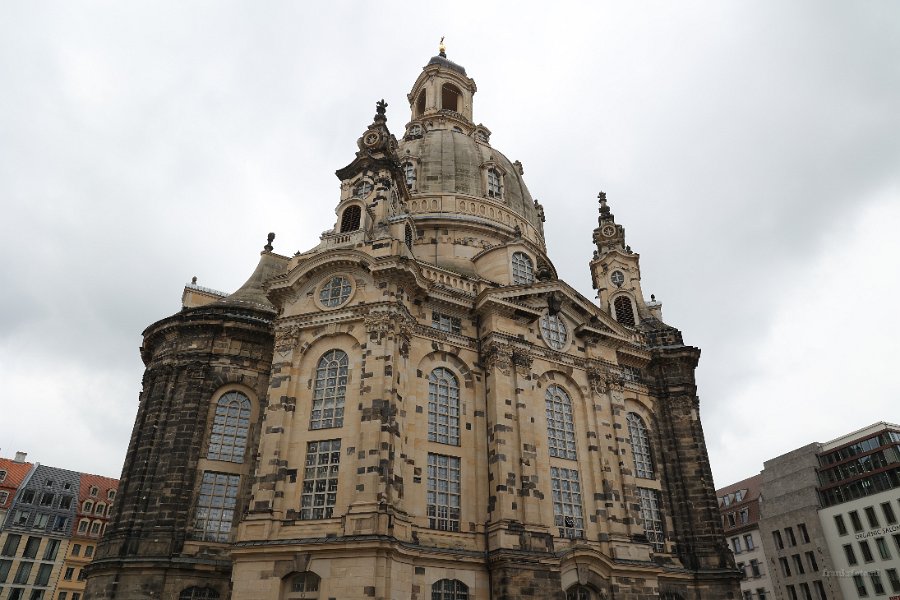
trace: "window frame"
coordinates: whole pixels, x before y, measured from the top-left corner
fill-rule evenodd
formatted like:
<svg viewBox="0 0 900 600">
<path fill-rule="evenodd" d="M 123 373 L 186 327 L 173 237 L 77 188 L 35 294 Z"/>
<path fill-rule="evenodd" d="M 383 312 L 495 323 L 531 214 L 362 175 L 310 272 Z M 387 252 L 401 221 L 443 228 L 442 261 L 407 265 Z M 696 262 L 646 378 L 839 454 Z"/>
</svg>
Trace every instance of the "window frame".
<svg viewBox="0 0 900 600">
<path fill-rule="evenodd" d="M 309 417 L 308 427 L 310 431 L 342 428 L 345 416 L 347 391 L 349 387 L 349 377 L 350 373 L 349 354 L 340 348 L 332 348 L 321 355 L 316 363 Z"/>
<path fill-rule="evenodd" d="M 462 404 L 460 395 L 461 389 L 458 378 L 454 372 L 445 366 L 438 366 L 429 373 L 428 380 L 428 441 L 453 446 L 461 446 L 461 420 Z"/>
<path fill-rule="evenodd" d="M 211 407 L 212 412 L 205 458 L 210 461 L 227 462 L 238 464 L 243 464 L 248 450 L 254 409 L 253 402 L 249 395 L 240 390 L 234 389 L 229 389 L 220 392 L 218 397 Z M 237 407 L 237 415 L 233 420 L 232 408 Z M 98 502 L 97 507 L 106 506 L 103 502 Z M 233 434 L 228 433 L 229 429 L 235 430 Z M 242 448 L 239 444 L 240 439 L 243 439 Z"/>
<path fill-rule="evenodd" d="M 512 285 L 533 285 L 535 282 L 535 263 L 532 257 L 527 253 L 518 249 L 512 253 L 510 257 L 510 272 Z"/>
</svg>

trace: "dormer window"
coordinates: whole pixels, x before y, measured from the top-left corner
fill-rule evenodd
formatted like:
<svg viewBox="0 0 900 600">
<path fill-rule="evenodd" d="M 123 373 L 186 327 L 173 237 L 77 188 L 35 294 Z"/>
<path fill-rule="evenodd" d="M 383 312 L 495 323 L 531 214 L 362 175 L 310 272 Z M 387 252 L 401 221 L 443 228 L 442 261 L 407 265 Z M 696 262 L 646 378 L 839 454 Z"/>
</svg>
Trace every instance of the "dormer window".
<svg viewBox="0 0 900 600">
<path fill-rule="evenodd" d="M 442 87 L 441 94 L 441 108 L 457 112 L 461 112 L 461 107 L 460 107 L 462 95 L 459 89 L 455 86 L 449 83 L 445 83 Z"/>
<path fill-rule="evenodd" d="M 361 198 L 365 198 L 372 191 L 373 187 L 371 183 L 367 181 L 361 181 L 354 189 L 353 196 Z"/>
<path fill-rule="evenodd" d="M 489 168 L 487 171 L 487 194 L 489 198 L 495 198 L 499 199 L 502 198 L 502 179 L 500 174 L 495 168 Z"/>
<path fill-rule="evenodd" d="M 341 220 L 340 233 L 344 233 L 356 231 L 360 228 L 361 216 L 361 208 L 357 205 L 353 205 L 346 208 L 343 213 Z"/>
<path fill-rule="evenodd" d="M 512 281 L 514 285 L 525 285 L 534 283 L 535 277 L 533 263 L 530 257 L 523 252 L 514 252 L 512 256 Z"/>
<path fill-rule="evenodd" d="M 408 189 L 412 189 L 414 185 L 416 179 L 415 174 L 415 164 L 411 161 L 407 161 L 403 166 L 404 177 Z"/>
</svg>

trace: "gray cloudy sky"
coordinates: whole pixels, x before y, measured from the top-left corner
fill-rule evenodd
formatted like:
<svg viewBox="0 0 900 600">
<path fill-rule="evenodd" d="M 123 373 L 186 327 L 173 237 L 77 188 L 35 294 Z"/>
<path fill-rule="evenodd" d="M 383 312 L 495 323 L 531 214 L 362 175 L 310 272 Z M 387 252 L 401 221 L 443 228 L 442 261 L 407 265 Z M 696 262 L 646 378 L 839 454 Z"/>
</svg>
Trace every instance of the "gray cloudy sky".
<svg viewBox="0 0 900 600">
<path fill-rule="evenodd" d="M 118 477 L 136 410 L 143 366 L 138 351 L 144 326 L 179 310 L 181 289 L 196 274 L 200 284 L 231 292 L 252 272 L 268 231 L 276 231 L 275 250 L 286 254 L 315 245 L 319 233 L 332 226 L 339 188 L 334 170 L 348 163 L 379 98 L 388 100 L 388 124 L 398 134 L 409 117 L 406 95 L 443 34 L 447 36 L 448 55 L 478 81 L 474 117 L 493 131 L 492 143 L 512 160 L 522 160 L 529 189 L 546 207 L 548 248 L 562 277 L 591 298 L 589 269 L 598 190 L 604 190 L 631 246 L 642 255 L 643 289 L 664 302 L 664 317 L 703 351 L 699 377 L 702 415 L 717 486 L 757 473 L 766 459 L 812 441 L 824 441 L 879 420 L 898 421 L 900 326 L 893 312 L 900 289 L 900 20 L 898 2 L 709 2 L 610 3 L 426 3 L 148 2 L 7 2 L 0 6 L 0 377 L 0 447 L 5 457 L 21 449 L 41 463 Z"/>
</svg>

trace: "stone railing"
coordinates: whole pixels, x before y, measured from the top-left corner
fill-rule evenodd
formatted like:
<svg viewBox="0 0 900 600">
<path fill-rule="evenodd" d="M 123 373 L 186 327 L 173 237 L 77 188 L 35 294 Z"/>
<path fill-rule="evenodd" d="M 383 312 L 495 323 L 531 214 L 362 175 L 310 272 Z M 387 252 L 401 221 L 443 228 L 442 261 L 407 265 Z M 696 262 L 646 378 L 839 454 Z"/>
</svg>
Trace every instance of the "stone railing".
<svg viewBox="0 0 900 600">
<path fill-rule="evenodd" d="M 426 267 L 422 267 L 421 271 L 423 276 L 441 286 L 462 291 L 476 296 L 480 290 L 479 282 L 469 280 L 459 275 L 441 270 Z"/>
</svg>

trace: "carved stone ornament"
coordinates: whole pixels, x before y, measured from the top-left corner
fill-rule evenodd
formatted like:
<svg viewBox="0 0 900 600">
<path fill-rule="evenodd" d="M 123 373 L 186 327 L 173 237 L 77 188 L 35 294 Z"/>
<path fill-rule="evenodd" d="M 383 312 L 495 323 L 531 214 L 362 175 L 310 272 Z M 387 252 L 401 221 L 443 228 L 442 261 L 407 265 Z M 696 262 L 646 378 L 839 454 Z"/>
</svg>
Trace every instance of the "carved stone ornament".
<svg viewBox="0 0 900 600">
<path fill-rule="evenodd" d="M 295 325 L 289 325 L 289 326 L 278 328 L 275 332 L 275 350 L 279 352 L 284 352 L 295 349 L 299 345 L 300 337 L 300 328 Z"/>
<path fill-rule="evenodd" d="M 595 369 L 590 369 L 587 373 L 590 387 L 592 392 L 598 394 L 602 394 L 607 392 L 609 388 L 609 377 L 607 372 Z"/>
<path fill-rule="evenodd" d="M 494 343 L 489 345 L 483 349 L 482 355 L 480 361 L 486 370 L 492 370 L 497 369 L 507 375 L 511 366 L 513 353 L 508 347 Z"/>
<path fill-rule="evenodd" d="M 533 357 L 522 351 L 515 350 L 511 354 L 511 361 L 516 367 L 518 371 L 530 372 L 533 361 Z"/>
</svg>

